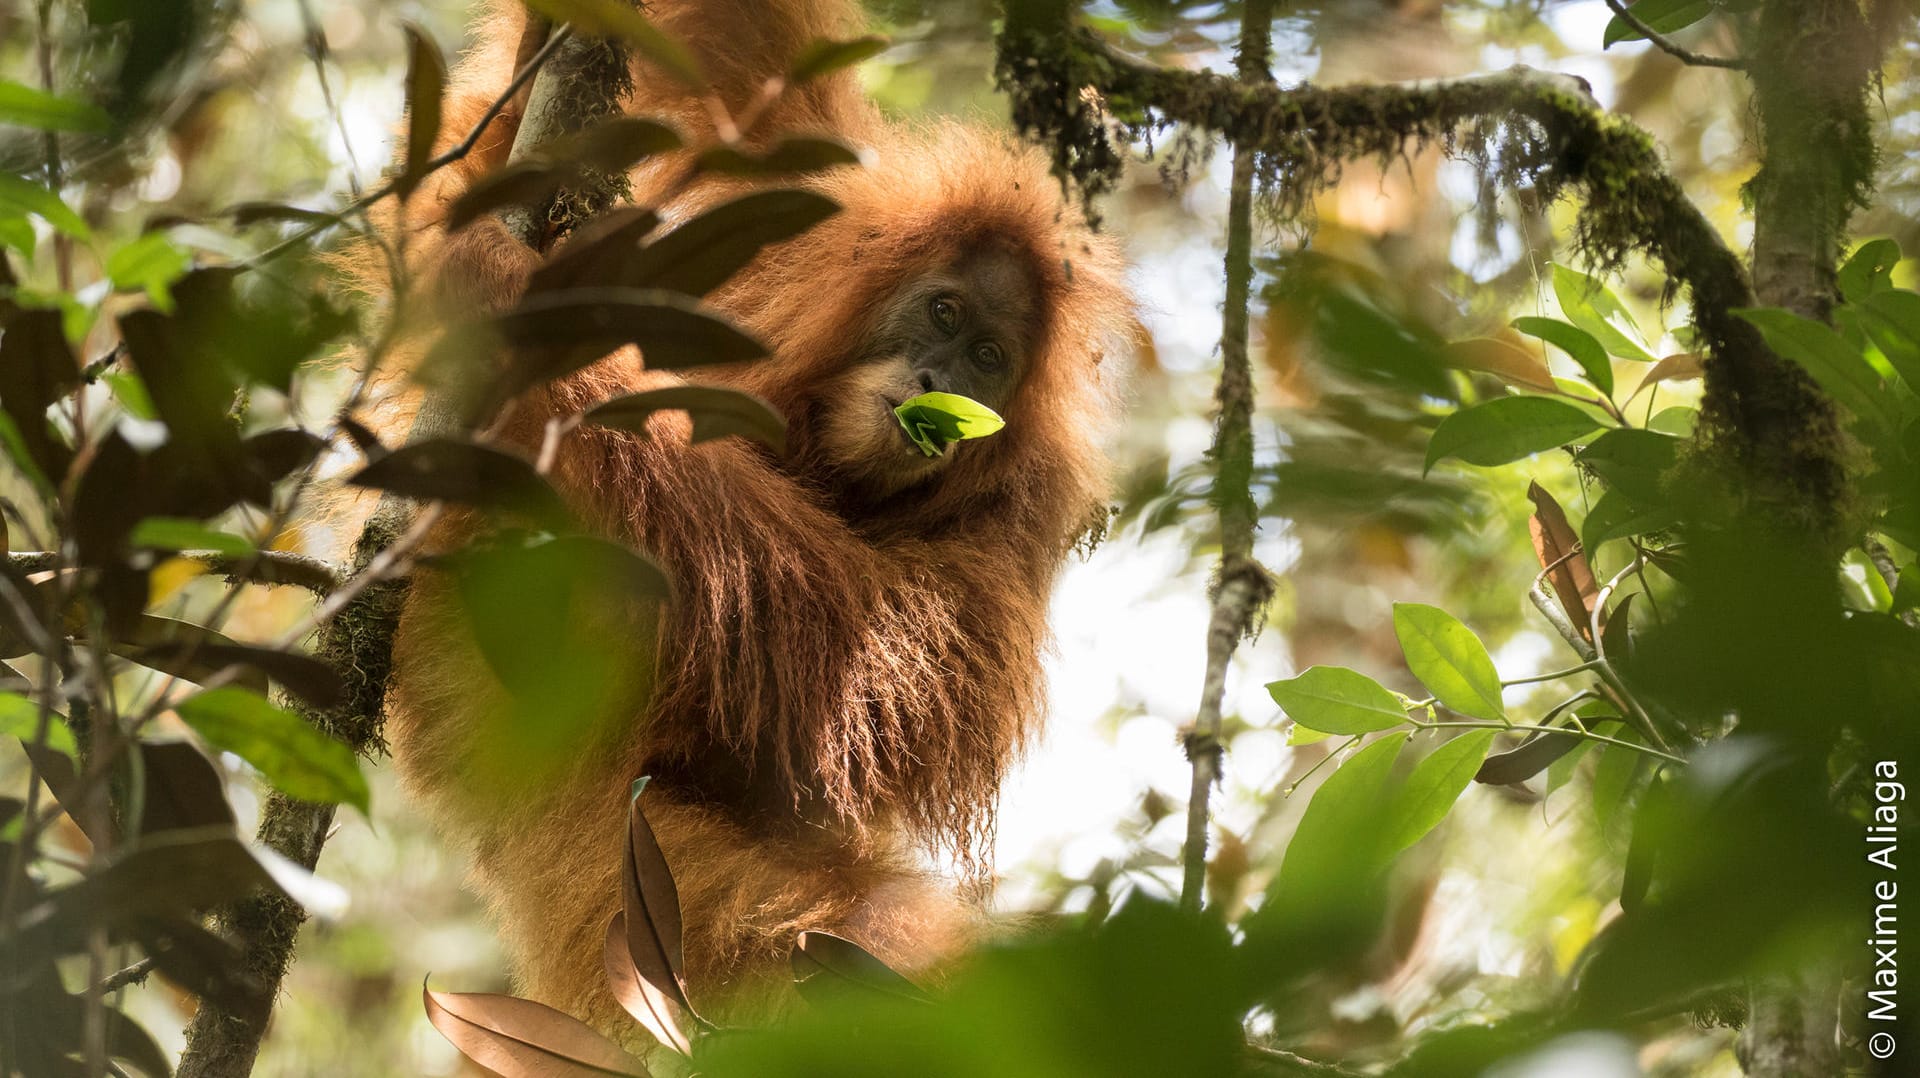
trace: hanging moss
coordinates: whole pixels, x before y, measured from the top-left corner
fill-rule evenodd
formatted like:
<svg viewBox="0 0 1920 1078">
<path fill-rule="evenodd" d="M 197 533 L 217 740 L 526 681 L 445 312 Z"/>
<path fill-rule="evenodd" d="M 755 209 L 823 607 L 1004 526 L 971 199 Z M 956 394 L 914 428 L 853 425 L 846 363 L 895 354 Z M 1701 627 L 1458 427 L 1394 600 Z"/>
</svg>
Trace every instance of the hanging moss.
<svg viewBox="0 0 1920 1078">
<path fill-rule="evenodd" d="M 1599 110 L 1579 80 L 1518 67 L 1495 75 L 1424 83 L 1290 88 L 1252 86 L 1212 73 L 1160 69 L 1116 57 L 1086 30 L 1056 35 L 1011 30 L 1000 40 L 999 84 L 1013 100 L 1012 119 L 1022 133 L 1051 148 L 1055 173 L 1090 205 L 1120 177 L 1125 161 L 1116 145 L 1147 139 L 1171 127 L 1202 131 L 1257 151 L 1258 177 L 1273 215 L 1291 220 L 1309 212 L 1315 195 L 1340 180 L 1345 162 L 1368 159 L 1385 166 L 1432 146 L 1478 165 L 1489 187 L 1532 191 L 1546 202 L 1572 195 L 1581 201 L 1570 240 L 1575 255 L 1602 274 L 1619 268 L 1633 254 L 1644 251 L 1665 269 L 1673 293 L 1686 292 L 1709 364 L 1700 449 L 1749 479 L 1742 494 L 1801 519 L 1785 522 L 1831 541 L 1841 535 L 1847 487 L 1839 423 L 1831 405 L 1799 368 L 1774 356 L 1752 326 L 1730 312 L 1756 303 L 1745 268 L 1668 173 L 1652 138 L 1635 124 Z"/>
</svg>

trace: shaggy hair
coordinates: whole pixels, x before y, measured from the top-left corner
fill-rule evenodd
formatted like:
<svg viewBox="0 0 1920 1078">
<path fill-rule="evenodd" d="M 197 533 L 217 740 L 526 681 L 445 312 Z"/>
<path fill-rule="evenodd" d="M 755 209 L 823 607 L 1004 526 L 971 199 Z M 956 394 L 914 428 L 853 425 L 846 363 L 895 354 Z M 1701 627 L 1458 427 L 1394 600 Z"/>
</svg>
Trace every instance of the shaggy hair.
<svg viewBox="0 0 1920 1078">
<path fill-rule="evenodd" d="M 546 417 L 578 412 L 619 393 L 693 381 L 741 388 L 766 397 L 790 422 L 787 456 L 735 437 L 689 445 L 684 414 L 657 413 L 646 436 L 586 427 L 562 442 L 552 478 L 586 521 L 653 557 L 674 583 L 670 600 L 606 628 L 631 649 L 629 681 L 558 767 L 505 787 L 485 780 L 487 726 L 511 709 L 474 646 L 451 586 L 424 572 L 402 621 L 389 732 L 402 778 L 473 857 L 474 879 L 500 921 L 525 993 L 633 1040 L 600 972 L 601 936 L 618 901 L 629 780 L 654 775 L 644 807 L 680 886 L 691 994 L 708 1008 L 739 1020 L 782 1010 L 787 952 L 800 928 L 844 933 L 901 968 L 925 968 L 974 934 L 978 910 L 920 865 L 924 851 L 946 850 L 977 869 L 985 862 L 1000 781 L 1040 723 L 1047 601 L 1055 572 L 1105 494 L 1100 450 L 1117 373 L 1101 360 L 1132 324 L 1116 250 L 1073 217 L 1039 155 L 974 126 L 888 124 L 843 71 L 789 92 L 754 132 L 758 142 L 796 131 L 829 134 L 866 151 L 866 167 L 835 169 L 806 181 L 844 209 L 796 239 L 771 249 L 708 298 L 771 347 L 772 359 L 685 374 L 649 371 L 630 349 L 517 401 L 507 438 L 536 448 Z M 1016 253 L 1038 281 L 1037 343 L 1000 435 L 959 447 L 931 477 L 883 498 L 842 481 L 826 416 L 843 397 L 870 326 L 898 286 L 989 245 Z M 538 259 L 490 219 L 444 235 L 446 204 L 505 157 L 520 113 L 516 103 L 463 162 L 432 177 L 388 226 L 441 299 L 484 310 L 512 304 Z M 846 0 L 653 0 L 649 17 L 693 48 L 724 101 L 741 108 L 812 39 L 857 33 L 858 8 Z M 461 138 L 510 79 L 524 26 L 518 3 L 490 3 L 479 18 L 477 43 L 452 73 L 442 140 Z M 634 200 L 672 223 L 746 189 L 740 181 L 703 178 L 660 204 L 683 157 L 646 163 L 632 174 Z M 669 119 L 692 145 L 712 136 L 708 110 L 640 61 L 630 113 Z M 435 536 L 442 549 L 470 540 L 479 522 L 462 515 Z"/>
</svg>

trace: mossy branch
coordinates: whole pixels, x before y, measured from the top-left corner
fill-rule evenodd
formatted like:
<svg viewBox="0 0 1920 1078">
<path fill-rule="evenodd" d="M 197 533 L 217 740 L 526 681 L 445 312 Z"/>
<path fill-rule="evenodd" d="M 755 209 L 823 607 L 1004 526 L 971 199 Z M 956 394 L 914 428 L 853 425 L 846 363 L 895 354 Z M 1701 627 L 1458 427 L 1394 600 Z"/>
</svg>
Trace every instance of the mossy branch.
<svg viewBox="0 0 1920 1078">
<path fill-rule="evenodd" d="M 1016 127 L 1050 149 L 1056 173 L 1089 200 L 1113 186 L 1125 163 L 1115 144 L 1147 138 L 1175 124 L 1217 135 L 1258 155 L 1260 184 L 1282 217 L 1307 214 L 1314 194 L 1337 181 L 1346 161 L 1396 161 L 1412 149 L 1430 146 L 1495 162 L 1493 179 L 1510 188 L 1527 188 L 1548 201 L 1573 194 L 1582 200 L 1571 239 L 1575 253 L 1604 273 L 1639 251 L 1651 256 L 1688 300 L 1708 358 L 1702 436 L 1747 482 L 1746 495 L 1800 516 L 1803 529 L 1830 536 L 1835 529 L 1846 488 L 1834 409 L 1799 368 L 1773 355 L 1754 328 L 1731 312 L 1756 301 L 1745 267 L 1668 171 L 1651 137 L 1629 121 L 1601 110 L 1580 80 L 1521 67 L 1468 78 L 1340 87 L 1249 85 L 1216 73 L 1164 69 L 1116 55 L 1092 32 L 1025 23 L 1002 34 L 998 80 L 1011 97 Z"/>
<path fill-rule="evenodd" d="M 1186 741 L 1191 777 L 1181 896 L 1182 906 L 1197 913 L 1202 903 L 1210 825 L 1209 796 L 1223 769 L 1222 712 L 1226 673 L 1238 644 L 1253 628 L 1274 591 L 1271 578 L 1251 555 L 1258 511 L 1250 489 L 1253 464 L 1252 416 L 1254 397 L 1249 349 L 1249 310 L 1252 275 L 1252 211 L 1255 194 L 1256 149 L 1236 144 L 1230 193 L 1221 347 L 1222 365 L 1217 391 L 1218 412 L 1212 455 L 1216 470 L 1212 496 L 1219 519 L 1221 548 L 1206 644 L 1206 672 L 1193 730 Z M 1249 88 L 1269 84 L 1273 0 L 1247 0 L 1236 62 L 1240 81 Z"/>
</svg>

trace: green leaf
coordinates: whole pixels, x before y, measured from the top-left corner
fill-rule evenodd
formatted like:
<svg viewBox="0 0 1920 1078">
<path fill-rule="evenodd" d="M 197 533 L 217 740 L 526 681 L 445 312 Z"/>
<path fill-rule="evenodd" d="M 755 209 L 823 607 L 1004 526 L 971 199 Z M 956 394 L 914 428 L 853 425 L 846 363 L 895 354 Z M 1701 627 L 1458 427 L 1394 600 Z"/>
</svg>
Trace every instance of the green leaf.
<svg viewBox="0 0 1920 1078">
<path fill-rule="evenodd" d="M 1578 462 L 1588 468 L 1609 487 L 1640 503 L 1659 504 L 1663 496 L 1661 480 L 1676 464 L 1681 443 L 1678 438 L 1646 430 L 1621 429 L 1606 432 L 1585 447 L 1577 456 Z"/>
<path fill-rule="evenodd" d="M 1886 393 L 1880 378 L 1866 358 L 1829 326 L 1777 308 L 1745 308 L 1732 311 L 1758 328 L 1772 350 L 1802 366 L 1825 393 L 1878 433 L 1884 434 L 1897 427 L 1886 407 Z"/>
<path fill-rule="evenodd" d="M 1268 683 L 1267 689 L 1274 700 L 1297 725 L 1326 734 L 1354 735 L 1391 729 L 1404 724 L 1407 718 L 1399 697 L 1370 678 L 1351 669 L 1315 665 L 1296 677 Z"/>
<path fill-rule="evenodd" d="M 106 384 L 115 400 L 131 415 L 138 419 L 149 420 L 158 420 L 158 413 L 144 385 L 136 374 L 130 371 L 110 371 L 100 374 L 100 380 Z"/>
<path fill-rule="evenodd" d="M 622 38 L 634 46 L 642 56 L 687 88 L 697 92 L 706 90 L 706 81 L 694 56 L 679 42 L 667 36 L 642 15 L 626 0 L 525 0 L 526 6 L 558 22 L 570 22 L 576 30 L 595 36 Z"/>
<path fill-rule="evenodd" d="M 275 788 L 299 800 L 350 804 L 365 814 L 369 812 L 370 790 L 354 753 L 348 746 L 323 734 L 300 717 L 274 705 L 256 693 L 236 688 L 217 688 L 191 696 L 175 707 L 178 715 L 213 747 L 235 754 L 257 769 Z"/>
<path fill-rule="evenodd" d="M 1571 781 L 1575 771 L 1581 761 L 1597 742 L 1582 738 L 1576 740 L 1568 752 L 1552 762 L 1547 771 L 1547 781 L 1544 791 L 1548 797 Z"/>
<path fill-rule="evenodd" d="M 144 291 L 157 309 L 167 312 L 174 310 L 169 287 L 187 272 L 193 262 L 190 255 L 172 242 L 165 233 L 153 232 L 142 236 L 116 249 L 107 257 L 105 269 L 115 288 L 124 291 Z"/>
<path fill-rule="evenodd" d="M 784 418 L 765 401 L 750 394 L 721 387 L 686 385 L 628 394 L 601 403 L 583 414 L 584 422 L 645 434 L 649 416 L 660 410 L 685 410 L 692 422 L 691 442 L 695 443 L 729 435 L 739 435 L 758 440 L 783 453 L 785 449 L 786 425 Z"/>
<path fill-rule="evenodd" d="M 1492 466 L 1507 464 L 1539 452 L 1561 447 L 1601 427 L 1601 423 L 1592 415 L 1568 403 L 1544 398 L 1515 396 L 1496 399 L 1456 411 L 1444 418 L 1435 430 L 1428 445 L 1425 467 L 1428 471 L 1441 460 L 1452 457 L 1473 465 Z"/>
<path fill-rule="evenodd" d="M 539 151 L 538 159 L 611 173 L 625 173 L 646 158 L 680 148 L 683 142 L 676 130 L 660 121 L 637 116 L 615 116 L 550 142 Z"/>
<path fill-rule="evenodd" d="M 1483 762 L 1496 734 L 1495 730 L 1478 730 L 1452 739 L 1434 750 L 1417 765 L 1394 796 L 1389 813 L 1390 847 L 1396 851 L 1406 849 L 1430 832 L 1442 820 L 1471 781 Z"/>
<path fill-rule="evenodd" d="M 1295 722 L 1289 726 L 1286 741 L 1286 745 L 1293 746 L 1317 743 L 1326 740 L 1330 735 L 1307 727 Z"/>
<path fill-rule="evenodd" d="M 11 735 L 30 745 L 35 741 L 39 725 L 40 709 L 38 703 L 18 693 L 0 693 L 0 735 Z M 56 712 L 50 713 L 46 746 L 69 756 L 78 756 L 78 747 L 74 737 L 64 718 Z"/>
<path fill-rule="evenodd" d="M 764 345 L 737 326 L 728 316 L 681 293 L 654 288 L 585 288 L 528 295 L 517 307 L 497 317 L 492 323 L 507 344 L 518 347 L 509 376 L 500 387 L 510 394 L 560 377 L 595 361 L 625 344 L 637 345 L 648 369 L 670 370 L 759 359 L 769 354 Z"/>
<path fill-rule="evenodd" d="M 915 444 L 928 457 L 938 456 L 950 443 L 990 436 L 1004 428 L 1005 420 L 984 404 L 962 395 L 939 392 L 929 392 L 910 398 L 894 409 L 896 417 Z"/>
<path fill-rule="evenodd" d="M 699 166 L 709 171 L 731 175 L 750 176 L 798 175 L 860 163 L 859 155 L 844 144 L 832 139 L 793 137 L 780 140 L 763 151 L 746 151 L 730 146 L 717 146 L 701 153 L 697 159 Z"/>
<path fill-rule="evenodd" d="M 699 297 L 718 287 L 755 258 L 765 247 L 793 238 L 839 211 L 839 205 L 828 197 L 808 190 L 781 188 L 750 193 L 703 212 L 641 247 L 633 242 L 653 227 L 648 215 L 633 218 L 631 225 L 603 238 L 613 241 L 611 251 L 597 242 L 568 245 L 533 277 L 530 292 L 550 291 L 586 285 L 667 289 Z"/>
<path fill-rule="evenodd" d="M 1409 734 L 1395 732 L 1364 746 L 1329 776 L 1316 791 L 1289 843 L 1273 889 L 1272 901 L 1288 906 L 1314 907 L 1332 897 L 1348 895 L 1367 885 L 1393 854 L 1378 823 L 1379 810 L 1389 793 L 1392 767 Z"/>
<path fill-rule="evenodd" d="M 1671 527 L 1678 521 L 1678 515 L 1670 508 L 1662 506 L 1651 507 L 1640 504 L 1621 492 L 1607 491 L 1595 502 L 1581 526 L 1582 546 L 1591 555 L 1602 544 L 1612 540 L 1641 535 Z"/>
<path fill-rule="evenodd" d="M 1433 340 L 1425 327 L 1398 318 L 1364 299 L 1334 288 L 1322 295 L 1314 317 L 1314 334 L 1326 362 L 1342 374 L 1404 392 L 1411 392 L 1443 400 L 1458 400 L 1459 393 L 1440 342 Z"/>
<path fill-rule="evenodd" d="M 1838 283 L 1844 299 L 1855 304 L 1862 303 L 1874 295 L 1892 288 L 1892 272 L 1901 259 L 1902 253 L 1898 243 L 1890 238 L 1880 238 L 1863 243 L 1849 258 L 1838 272 Z"/>
<path fill-rule="evenodd" d="M 884 51 L 891 44 L 886 38 L 871 35 L 847 40 L 820 39 L 812 42 L 802 49 L 789 70 L 787 80 L 790 85 L 797 85 L 859 63 Z"/>
<path fill-rule="evenodd" d="M 210 527 L 200 521 L 186 518 L 152 517 L 139 521 L 129 536 L 133 546 L 178 551 L 210 551 L 232 557 L 243 557 L 255 552 L 256 546 L 245 538 Z"/>
<path fill-rule="evenodd" d="M 14 210 L 39 216 L 57 230 L 82 241 L 91 240 L 91 231 L 82 218 L 64 203 L 58 195 L 39 185 L 11 174 L 0 172 L 0 210 Z"/>
<path fill-rule="evenodd" d="M 1629 6 L 1632 14 L 1657 33 L 1664 35 L 1686 28 L 1712 14 L 1716 6 L 1713 0 L 1639 0 Z M 1603 50 L 1620 41 L 1639 40 L 1645 36 L 1638 30 L 1616 15 L 1609 22 L 1603 34 Z"/>
<path fill-rule="evenodd" d="M 413 22 L 403 21 L 402 26 L 409 45 L 409 62 L 406 85 L 408 135 L 404 163 L 394 183 L 401 198 L 407 197 L 428 173 L 441 125 L 443 96 L 446 84 L 447 70 L 443 54 L 428 32 Z"/>
<path fill-rule="evenodd" d="M 1920 561 L 1900 569 L 1895 587 L 1892 594 L 1891 608 L 1894 613 L 1903 613 L 1910 610 L 1920 609 Z"/>
<path fill-rule="evenodd" d="M 1856 547 L 1847 551 L 1843 556 L 1840 568 L 1841 596 L 1844 604 L 1852 609 L 1871 612 L 1891 612 L 1894 605 L 1894 595 L 1870 557 L 1863 549 Z"/>
<path fill-rule="evenodd" d="M 1594 750 L 1598 759 L 1592 779 L 1592 805 L 1596 818 L 1604 833 L 1610 834 L 1624 819 L 1622 812 L 1635 781 L 1646 759 L 1643 753 L 1624 746 L 1602 743 Z M 1609 736 L 1638 745 L 1643 740 L 1633 729 L 1624 726 Z"/>
<path fill-rule="evenodd" d="M 1631 315 L 1615 294 L 1599 280 L 1563 265 L 1556 264 L 1551 268 L 1555 295 L 1568 321 L 1591 335 L 1610 354 L 1637 361 L 1650 362 L 1654 359 L 1638 341 L 1639 331 Z"/>
<path fill-rule="evenodd" d="M 409 444 L 375 459 L 346 480 L 347 484 L 374 488 L 422 501 L 442 500 L 461 504 L 520 513 L 541 521 L 558 522 L 567 519 L 567 510 L 559 495 L 526 458 L 454 435 Z"/>
<path fill-rule="evenodd" d="M 1515 319 L 1512 323 L 1514 329 L 1557 346 L 1575 360 L 1590 381 L 1610 399 L 1614 390 L 1613 372 L 1607 352 L 1596 338 L 1585 330 L 1557 319 L 1527 316 Z"/>
<path fill-rule="evenodd" d="M 1691 437 L 1697 424 L 1699 415 L 1698 409 L 1685 406 L 1674 406 L 1663 409 L 1657 413 L 1647 422 L 1646 429 L 1659 433 L 1682 438 Z"/>
<path fill-rule="evenodd" d="M 10 248 L 20 253 L 30 263 L 38 242 L 32 223 L 24 212 L 6 212 L 0 214 L 0 247 Z"/>
<path fill-rule="evenodd" d="M 1920 294 L 1903 290 L 1888 290 L 1874 295 L 1855 308 L 1861 327 L 1886 358 L 1889 364 L 1910 390 L 1920 394 Z"/>
<path fill-rule="evenodd" d="M 1410 670 L 1447 708 L 1475 718 L 1506 721 L 1499 678 L 1485 646 L 1471 630 L 1445 611 L 1431 605 L 1412 603 L 1396 603 L 1393 607 L 1394 628 Z"/>
<path fill-rule="evenodd" d="M 495 169 L 473 181 L 449 206 L 444 226 L 449 232 L 459 230 L 485 213 L 509 206 L 531 205 L 549 197 L 579 173 L 571 164 L 556 164 L 542 159 L 526 159 Z"/>
<path fill-rule="evenodd" d="M 10 80 L 0 79 L 0 123 L 46 131 L 67 131 L 94 134 L 106 134 L 113 124 L 108 114 L 93 104 L 57 96 Z"/>
</svg>

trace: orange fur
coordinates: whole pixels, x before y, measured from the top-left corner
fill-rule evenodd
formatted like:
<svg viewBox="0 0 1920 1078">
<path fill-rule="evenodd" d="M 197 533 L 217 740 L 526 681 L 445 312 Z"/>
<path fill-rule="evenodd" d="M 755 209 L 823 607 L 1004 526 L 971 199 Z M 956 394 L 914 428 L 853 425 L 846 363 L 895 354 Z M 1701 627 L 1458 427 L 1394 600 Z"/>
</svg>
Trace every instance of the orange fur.
<svg viewBox="0 0 1920 1078">
<path fill-rule="evenodd" d="M 645 809 L 680 884 L 693 997 L 735 1020 L 780 1011 L 787 950 L 802 927 L 845 933 L 904 969 L 925 967 L 975 934 L 978 911 L 920 865 L 925 851 L 943 849 L 982 864 L 1002 775 L 1040 723 L 1047 600 L 1054 574 L 1104 492 L 1098 436 L 1111 409 L 1113 372 L 1101 354 L 1121 339 L 1129 312 L 1116 251 L 1074 219 L 1038 156 L 978 127 L 885 124 L 845 71 L 788 96 L 755 136 L 823 130 L 871 152 L 868 168 L 834 170 L 808 182 L 843 205 L 842 213 L 758 259 L 708 299 L 771 345 L 772 359 L 687 376 L 760 393 L 789 419 L 789 456 L 734 438 L 688 445 L 685 416 L 656 415 L 647 438 L 588 427 L 564 441 L 552 478 L 589 522 L 656 558 L 674 582 L 664 609 L 636 611 L 606 631 L 633 643 L 633 676 L 559 769 L 504 786 L 489 784 L 484 730 L 508 708 L 472 647 L 449 589 L 428 573 L 416 584 L 397 644 L 391 743 L 402 776 L 473 855 L 475 880 L 499 917 L 526 993 L 632 1037 L 599 975 L 600 935 L 617 904 L 628 780 L 654 774 Z M 863 376 L 853 364 L 863 333 L 897 285 L 993 244 L 1026 258 L 1038 286 L 1038 343 L 1001 435 L 956 447 L 931 475 L 881 498 L 850 480 L 864 463 L 833 417 Z M 654 0 L 650 16 L 694 47 L 724 100 L 739 108 L 811 38 L 855 32 L 857 9 L 842 0 Z M 448 238 L 437 225 L 447 201 L 506 154 L 512 122 L 503 122 L 460 167 L 432 179 L 405 209 L 409 259 L 447 282 L 441 298 L 482 309 L 511 302 L 535 259 L 489 220 Z M 534 447 L 545 416 L 576 412 L 619 393 L 682 381 L 626 351 L 519 401 L 509 439 Z M 444 139 L 460 138 L 507 81 L 522 24 L 515 5 L 487 4 L 478 45 L 455 69 Z M 631 113 L 672 118 L 697 142 L 707 113 L 642 62 Z M 670 223 L 739 191 L 739 183 L 702 180 L 659 209 Z M 634 200 L 655 205 L 671 161 L 634 172 Z M 439 544 L 459 544 L 475 527 L 466 517 L 441 529 Z"/>
</svg>

